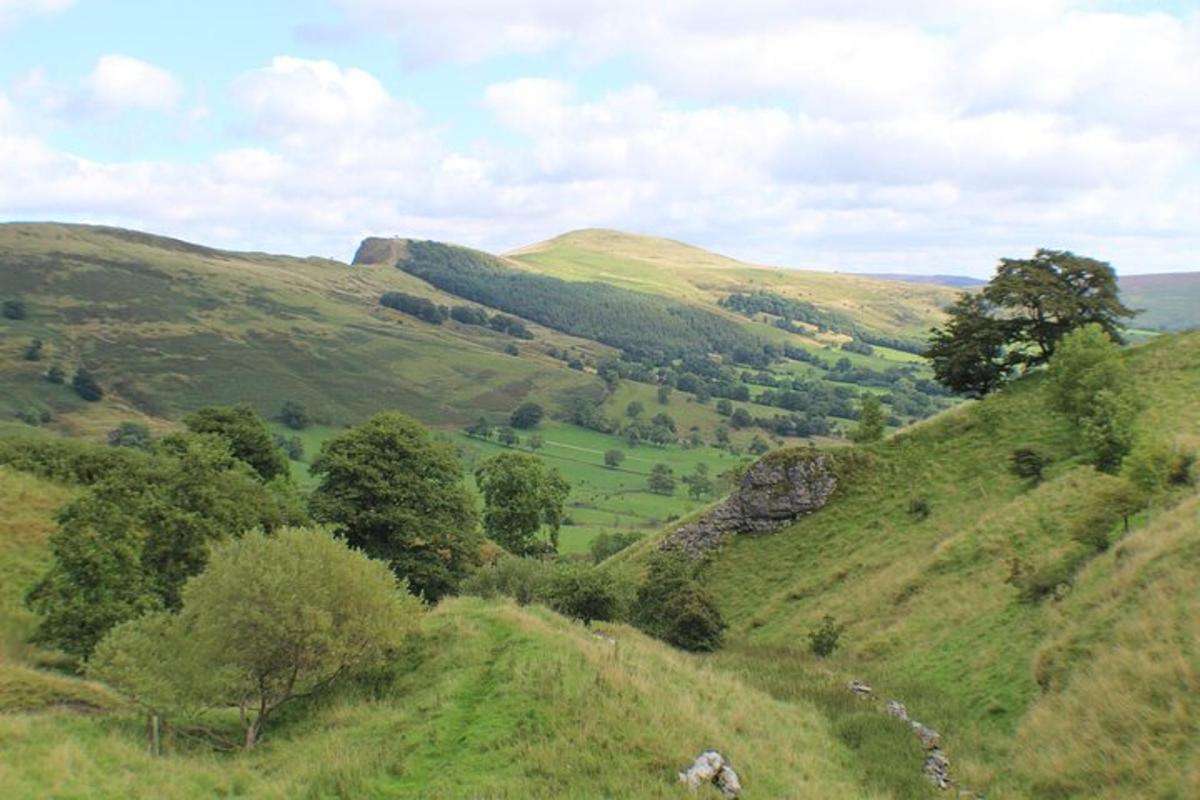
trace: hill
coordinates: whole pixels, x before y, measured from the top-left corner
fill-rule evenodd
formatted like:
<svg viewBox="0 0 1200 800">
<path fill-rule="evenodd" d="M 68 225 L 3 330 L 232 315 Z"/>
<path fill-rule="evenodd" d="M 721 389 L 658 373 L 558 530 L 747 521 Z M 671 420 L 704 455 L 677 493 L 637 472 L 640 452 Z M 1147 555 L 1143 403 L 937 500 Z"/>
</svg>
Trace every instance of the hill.
<svg viewBox="0 0 1200 800">
<path fill-rule="evenodd" d="M 940 731 L 958 781 L 991 797 L 1185 797 L 1200 790 L 1196 690 L 1200 685 L 1200 632 L 1194 564 L 1200 543 L 1195 487 L 1181 485 L 1130 519 L 1127 533 L 1117 517 L 1100 513 L 1120 481 L 1079 462 L 1067 424 L 1048 411 L 1044 386 L 1036 375 L 1000 393 L 903 431 L 847 462 L 838 491 L 829 505 L 774 534 L 737 536 L 715 555 L 708 575 L 732 627 L 731 644 L 712 660 L 781 698 L 828 698 L 831 672 L 873 684 L 877 699 L 900 698 L 915 716 Z M 1166 336 L 1128 351 L 1127 357 L 1144 404 L 1137 426 L 1140 434 L 1193 456 L 1200 447 L 1200 421 L 1192 408 L 1200 387 L 1200 334 Z M 845 625 L 840 652 L 822 660 L 807 652 L 806 637 L 827 613 Z M 1014 449 L 1035 447 L 1053 459 L 1043 482 L 1036 485 L 1013 476 L 1008 467 Z M 632 569 L 640 555 L 633 552 L 613 565 Z M 835 722 L 843 712 L 834 701 L 825 700 Z M 1102 551 L 1080 541 L 1102 536 Z"/>
<path fill-rule="evenodd" d="M 1132 323 L 1141 328 L 1162 331 L 1190 330 L 1200 328 L 1200 272 L 1125 276 L 1120 278 L 1120 286 L 1124 301 L 1130 307 L 1141 311 Z"/>
<path fill-rule="evenodd" d="M 0 505 L 21 509 L 21 520 L 0 520 L 0 567 L 5 577 L 0 605 L 0 738 L 5 742 L 0 779 L 4 798 L 76 797 L 185 798 L 200 796 L 304 797 L 491 798 L 689 797 L 675 778 L 705 747 L 724 747 L 742 775 L 748 799 L 799 796 L 858 798 L 874 796 L 854 777 L 853 757 L 810 703 L 781 701 L 621 625 L 605 626 L 602 636 L 542 609 L 464 599 L 445 602 L 428 615 L 422 635 L 387 668 L 282 719 L 275 732 L 250 754 L 217 754 L 179 737 L 166 758 L 146 755 L 140 715 L 100 686 L 38 668 L 40 655 L 12 647 L 27 622 L 13 601 L 37 574 L 27 566 L 43 561 L 53 507 L 65 497 L 62 488 L 0 467 Z"/>
</svg>

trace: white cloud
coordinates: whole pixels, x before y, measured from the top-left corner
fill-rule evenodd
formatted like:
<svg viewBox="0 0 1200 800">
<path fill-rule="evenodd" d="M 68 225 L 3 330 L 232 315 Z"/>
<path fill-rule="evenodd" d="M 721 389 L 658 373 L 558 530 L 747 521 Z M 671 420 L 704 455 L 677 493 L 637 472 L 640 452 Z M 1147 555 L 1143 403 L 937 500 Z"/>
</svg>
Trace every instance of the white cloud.
<svg viewBox="0 0 1200 800">
<path fill-rule="evenodd" d="M 65 10 L 74 4 L 74 0 L 0 0 L 0 32 L 30 16 L 53 14 Z"/>
<path fill-rule="evenodd" d="M 178 80 L 167 70 L 144 61 L 124 55 L 112 54 L 101 56 L 91 72 L 82 82 L 86 95 L 86 100 L 93 108 L 102 112 L 117 112 L 132 109 L 169 111 L 176 107 L 182 96 L 182 88 Z"/>
</svg>

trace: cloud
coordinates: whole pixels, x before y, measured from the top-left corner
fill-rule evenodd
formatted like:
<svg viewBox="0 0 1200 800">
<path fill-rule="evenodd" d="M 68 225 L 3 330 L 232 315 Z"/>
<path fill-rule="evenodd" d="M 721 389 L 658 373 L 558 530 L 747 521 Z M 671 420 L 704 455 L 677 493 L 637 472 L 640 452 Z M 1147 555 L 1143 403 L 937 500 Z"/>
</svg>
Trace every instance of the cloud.
<svg viewBox="0 0 1200 800">
<path fill-rule="evenodd" d="M 174 109 L 181 99 L 183 91 L 179 81 L 167 70 L 144 61 L 124 55 L 112 54 L 100 57 L 92 71 L 82 82 L 86 102 L 94 109 L 104 113 L 110 113 L 133 109 L 166 111 Z"/>
<path fill-rule="evenodd" d="M 44 15 L 58 13 L 67 9 L 74 4 L 74 0 L 0 0 L 0 33 L 31 16 Z"/>
</svg>

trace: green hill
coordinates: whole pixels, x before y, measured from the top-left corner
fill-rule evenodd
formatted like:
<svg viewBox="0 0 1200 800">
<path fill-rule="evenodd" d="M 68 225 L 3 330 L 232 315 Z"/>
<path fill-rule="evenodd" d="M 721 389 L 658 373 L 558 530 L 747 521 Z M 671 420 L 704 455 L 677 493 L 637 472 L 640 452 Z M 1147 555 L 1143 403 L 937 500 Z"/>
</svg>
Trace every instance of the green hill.
<svg viewBox="0 0 1200 800">
<path fill-rule="evenodd" d="M 1137 327 L 1161 331 L 1190 330 L 1200 328 L 1200 272 L 1124 276 L 1120 280 L 1120 287 L 1126 304 L 1140 312 L 1133 322 Z"/>
<path fill-rule="evenodd" d="M 1038 375 L 986 400 L 956 409 L 866 449 L 829 505 L 786 529 L 760 536 L 739 536 L 717 553 L 708 574 L 733 629 L 729 646 L 713 660 L 779 697 L 821 700 L 830 692 L 829 672 L 872 683 L 879 699 L 900 698 L 918 718 L 941 732 L 958 780 L 990 797 L 1186 797 L 1200 787 L 1200 708 L 1195 704 L 1200 673 L 1200 622 L 1195 565 L 1200 546 L 1200 520 L 1194 487 L 1180 487 L 1130 520 L 1130 533 L 1093 513 L 1117 482 L 1076 458 L 1069 429 L 1048 410 Z M 1193 405 L 1200 391 L 1200 333 L 1163 337 L 1126 353 L 1145 405 L 1138 422 L 1139 433 L 1193 455 L 1200 446 L 1200 422 Z M 1035 487 L 1008 472 L 1010 453 L 1022 447 L 1036 447 L 1054 458 L 1043 482 Z M 840 651 L 828 660 L 807 653 L 806 636 L 827 613 L 846 625 Z M 1077 541 L 1081 533 L 1110 536 L 1113 543 L 1100 553 Z M 1022 600 L 1020 588 L 1039 582 L 1046 593 Z M 827 705 L 835 719 L 843 712 L 835 702 Z"/>
<path fill-rule="evenodd" d="M 296 797 L 501 798 L 688 797 L 675 778 L 706 747 L 721 747 L 742 773 L 748 799 L 791 797 L 860 798 L 874 796 L 856 779 L 852 757 L 811 703 L 782 701 L 621 625 L 603 627 L 603 637 L 542 609 L 464 599 L 445 602 L 427 616 L 423 633 L 390 667 L 282 719 L 274 733 L 251 754 L 217 754 L 180 736 L 172 741 L 172 755 L 156 758 L 145 754 L 141 717 L 100 686 L 36 667 L 45 656 L 20 645 L 28 624 L 18 599 L 44 561 L 53 508 L 66 497 L 65 489 L 0 467 L 0 505 L 20 512 L 0 521 L 0 569 L 4 577 L 0 601 L 0 739 L 4 744 L 0 781 L 4 798 L 80 797 L 183 798 L 203 796 Z"/>
</svg>

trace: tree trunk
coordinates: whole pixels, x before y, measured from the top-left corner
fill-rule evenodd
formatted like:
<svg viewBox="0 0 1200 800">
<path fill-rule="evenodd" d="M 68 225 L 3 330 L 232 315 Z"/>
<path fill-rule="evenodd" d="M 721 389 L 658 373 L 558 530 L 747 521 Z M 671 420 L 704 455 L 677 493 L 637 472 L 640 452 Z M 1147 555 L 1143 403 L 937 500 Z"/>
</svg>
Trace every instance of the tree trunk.
<svg viewBox="0 0 1200 800">
<path fill-rule="evenodd" d="M 246 727 L 244 743 L 244 749 L 248 751 L 254 748 L 257 738 L 261 721 L 261 717 L 256 716 Z"/>
</svg>

